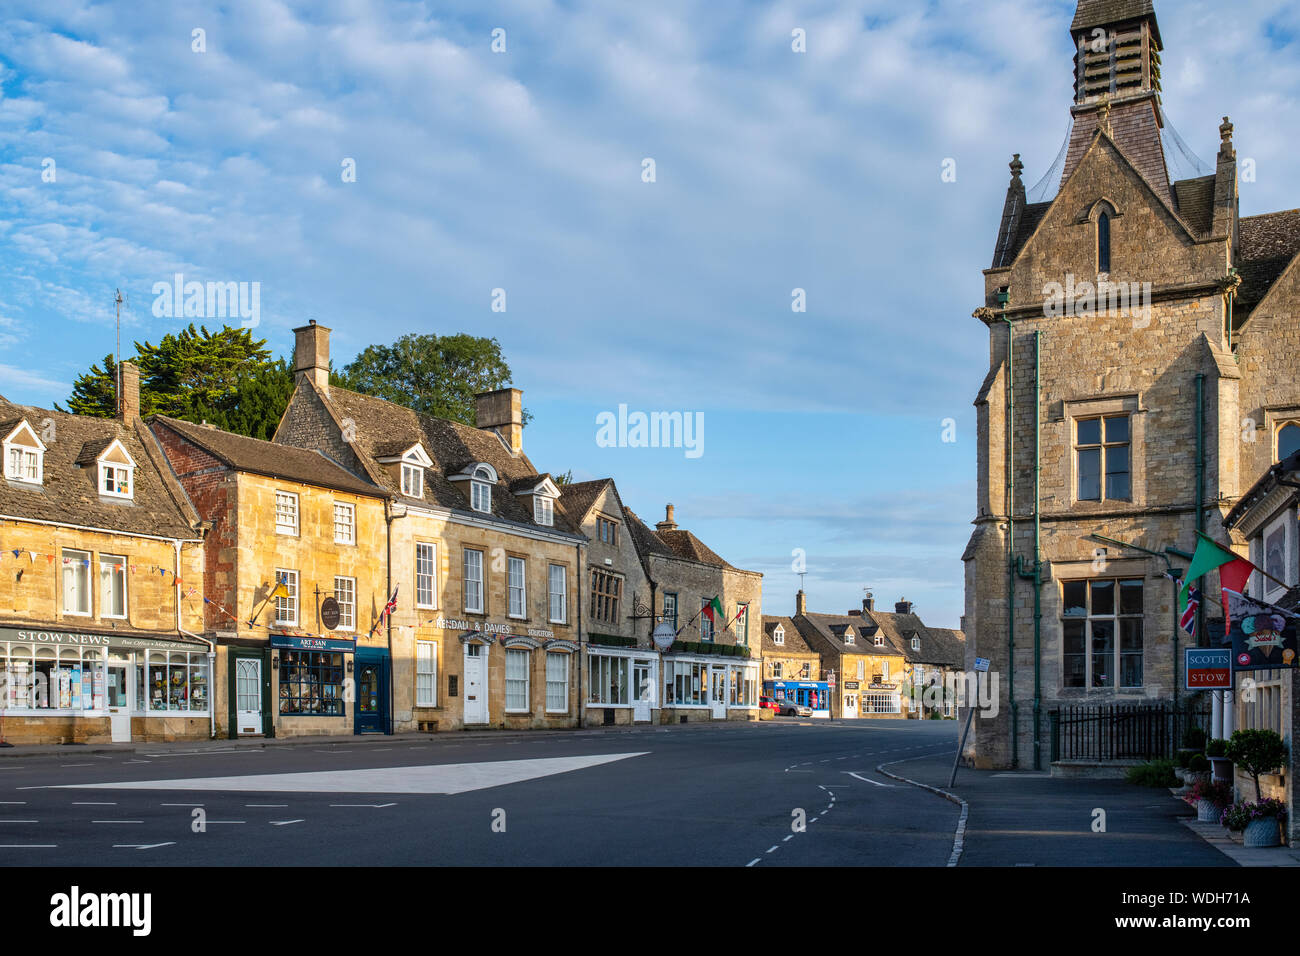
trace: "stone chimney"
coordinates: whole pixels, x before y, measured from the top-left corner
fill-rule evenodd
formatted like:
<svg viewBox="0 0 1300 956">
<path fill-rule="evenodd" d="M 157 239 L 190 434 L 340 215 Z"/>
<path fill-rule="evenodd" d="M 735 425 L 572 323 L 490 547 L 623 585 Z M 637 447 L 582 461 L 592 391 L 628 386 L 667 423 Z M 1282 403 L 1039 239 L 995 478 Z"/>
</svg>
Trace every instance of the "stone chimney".
<svg viewBox="0 0 1300 956">
<path fill-rule="evenodd" d="M 895 603 L 895 614 L 911 614 L 913 606 L 912 602 L 909 602 L 903 599 Z"/>
<path fill-rule="evenodd" d="M 862 609 L 864 613 L 869 612 L 874 610 L 874 598 L 871 592 L 868 591 L 862 602 Z"/>
<path fill-rule="evenodd" d="M 329 370 L 330 356 L 329 341 L 330 329 L 317 324 L 315 320 L 310 320 L 309 325 L 293 329 L 296 338 L 295 351 L 295 374 L 296 384 L 308 380 L 320 393 L 329 396 Z"/>
<path fill-rule="evenodd" d="M 138 365 L 131 361 L 124 361 L 118 366 L 119 382 L 117 401 L 117 416 L 123 423 L 129 423 L 140 416 L 140 390 Z"/>
<path fill-rule="evenodd" d="M 522 415 L 522 391 L 514 388 L 506 388 L 476 395 L 476 424 L 479 429 L 497 431 L 515 456 L 523 452 L 522 432 L 523 428 Z"/>
<path fill-rule="evenodd" d="M 804 591 L 801 588 L 796 595 L 796 615 L 806 615 L 807 611 L 806 600 L 806 596 Z"/>
<path fill-rule="evenodd" d="M 674 507 L 670 502 L 666 507 L 666 517 L 664 521 L 657 523 L 656 528 L 659 531 L 674 531 L 678 529 L 678 525 L 675 522 Z"/>
</svg>

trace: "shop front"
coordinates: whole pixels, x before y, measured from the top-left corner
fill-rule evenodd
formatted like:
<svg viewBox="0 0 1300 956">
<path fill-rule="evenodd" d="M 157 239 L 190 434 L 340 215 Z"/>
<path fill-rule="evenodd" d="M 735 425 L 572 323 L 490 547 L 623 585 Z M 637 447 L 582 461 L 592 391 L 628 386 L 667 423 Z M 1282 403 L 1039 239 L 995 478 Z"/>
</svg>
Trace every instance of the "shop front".
<svg viewBox="0 0 1300 956">
<path fill-rule="evenodd" d="M 831 686 L 826 682 L 788 680 L 790 681 L 767 681 L 764 685 L 764 694 L 778 700 L 792 700 L 811 709 L 814 717 L 830 718 Z"/>
<path fill-rule="evenodd" d="M 285 736 L 338 735 L 357 733 L 360 721 L 349 713 L 348 702 L 353 701 L 354 715 L 361 709 L 358 697 L 361 689 L 356 672 L 356 644 L 354 640 L 279 633 L 270 635 L 271 665 L 273 674 L 275 709 L 275 734 Z M 386 688 L 385 693 L 366 698 L 367 716 L 373 718 L 376 723 L 386 725 L 388 710 Z M 378 678 L 365 686 L 367 695 L 377 687 Z M 248 703 L 252 703 L 253 680 L 250 673 Z"/>
<path fill-rule="evenodd" d="M 0 627 L 0 732 L 9 743 L 88 743 L 204 739 L 211 735 L 210 687 L 211 657 L 206 643 L 127 632 L 95 633 L 35 627 L 29 628 Z"/>
<path fill-rule="evenodd" d="M 652 721 L 660 706 L 655 693 L 658 682 L 658 658 L 653 652 L 640 648 L 622 648 L 598 645 L 587 645 L 585 693 L 586 723 L 611 725 Z"/>
<path fill-rule="evenodd" d="M 686 722 L 694 720 L 758 719 L 758 691 L 760 680 L 759 663 L 726 661 L 713 656 L 695 656 L 672 654 L 663 657 L 663 722 Z"/>
</svg>

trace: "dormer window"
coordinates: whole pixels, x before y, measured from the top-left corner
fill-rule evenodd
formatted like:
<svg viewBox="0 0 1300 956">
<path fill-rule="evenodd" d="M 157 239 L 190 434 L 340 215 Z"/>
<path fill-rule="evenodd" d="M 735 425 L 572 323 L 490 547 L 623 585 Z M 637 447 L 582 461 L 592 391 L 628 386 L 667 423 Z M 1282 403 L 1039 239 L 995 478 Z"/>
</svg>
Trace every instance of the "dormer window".
<svg viewBox="0 0 1300 956">
<path fill-rule="evenodd" d="M 919 636 L 914 636 L 911 642 L 912 650 L 918 652 L 921 650 L 921 641 Z"/>
<path fill-rule="evenodd" d="M 847 645 L 855 645 L 855 638 L 852 629 L 846 629 L 844 636 L 844 643 Z"/>
<path fill-rule="evenodd" d="M 97 470 L 96 482 L 100 495 L 128 499 L 133 499 L 133 476 L 135 463 L 119 439 L 114 439 L 95 459 Z M 87 455 L 90 450 L 89 446 L 82 454 Z"/>
<path fill-rule="evenodd" d="M 492 509 L 492 485 L 495 481 L 495 474 L 487 465 L 481 465 L 475 468 L 471 480 L 471 506 L 473 510 L 485 513 L 490 513 Z"/>
<path fill-rule="evenodd" d="M 883 647 L 885 643 L 883 635 L 877 635 L 873 644 L 877 647 Z"/>
<path fill-rule="evenodd" d="M 423 498 L 423 484 L 424 468 L 418 465 L 403 462 L 401 466 L 401 482 L 402 494 L 408 497 L 417 498 Z"/>
<path fill-rule="evenodd" d="M 46 448 L 25 420 L 19 422 L 4 439 L 3 448 L 5 479 L 31 484 L 41 484 L 43 480 L 43 454 Z"/>
<path fill-rule="evenodd" d="M 378 458 L 379 462 L 391 469 L 395 467 L 397 472 L 389 472 L 400 479 L 400 486 L 402 495 L 409 498 L 424 498 L 425 470 L 433 465 L 432 460 L 424 450 L 421 444 L 416 443 L 398 454 Z"/>
<path fill-rule="evenodd" d="M 539 495 L 534 497 L 534 519 L 536 524 L 546 526 L 553 526 L 553 499 Z"/>
<path fill-rule="evenodd" d="M 778 625 L 773 634 L 773 643 L 776 645 L 783 645 L 785 634 L 783 626 Z"/>
</svg>

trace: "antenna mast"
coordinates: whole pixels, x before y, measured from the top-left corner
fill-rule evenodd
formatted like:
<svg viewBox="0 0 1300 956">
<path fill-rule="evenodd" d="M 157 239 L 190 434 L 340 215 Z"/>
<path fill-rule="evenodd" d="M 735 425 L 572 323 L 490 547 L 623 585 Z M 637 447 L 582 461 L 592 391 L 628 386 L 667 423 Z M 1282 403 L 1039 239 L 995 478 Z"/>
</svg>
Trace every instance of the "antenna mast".
<svg viewBox="0 0 1300 956">
<path fill-rule="evenodd" d="M 119 408 L 121 404 L 122 382 L 120 352 L 120 312 L 124 300 L 119 287 L 115 292 L 116 336 L 115 355 L 114 355 L 116 379 L 116 397 Z"/>
</svg>

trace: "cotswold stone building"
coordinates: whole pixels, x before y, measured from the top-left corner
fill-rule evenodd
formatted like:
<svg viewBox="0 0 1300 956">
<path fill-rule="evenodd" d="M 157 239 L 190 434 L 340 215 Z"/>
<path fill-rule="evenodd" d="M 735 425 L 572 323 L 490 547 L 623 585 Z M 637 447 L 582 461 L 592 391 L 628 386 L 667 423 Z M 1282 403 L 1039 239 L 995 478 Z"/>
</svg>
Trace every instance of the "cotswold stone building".
<svg viewBox="0 0 1300 956">
<path fill-rule="evenodd" d="M 1213 173 L 1180 180 L 1171 175 L 1161 103 L 1160 30 L 1151 0 L 1081 0 L 1071 27 L 1075 50 L 1073 124 L 1058 191 L 1049 201 L 1029 203 L 1017 155 L 978 317 L 989 331 L 989 370 L 978 395 L 978 496 L 973 532 L 965 552 L 967 668 L 976 656 L 990 659 L 999 680 L 999 708 L 977 717 L 972 737 L 978 767 L 1048 766 L 1050 711 L 1065 704 L 1172 701 L 1187 635 L 1176 631 L 1174 587 L 1163 572 L 1187 563 L 1164 549 L 1194 551 L 1197 528 L 1226 542 L 1222 516 L 1252 480 L 1300 440 L 1300 384 L 1296 383 L 1294 349 L 1300 329 L 1300 210 L 1241 218 L 1238 213 L 1238 162 L 1231 121 L 1224 119 Z M 1217 575 L 1204 579 L 1205 593 L 1215 594 Z"/>
</svg>

